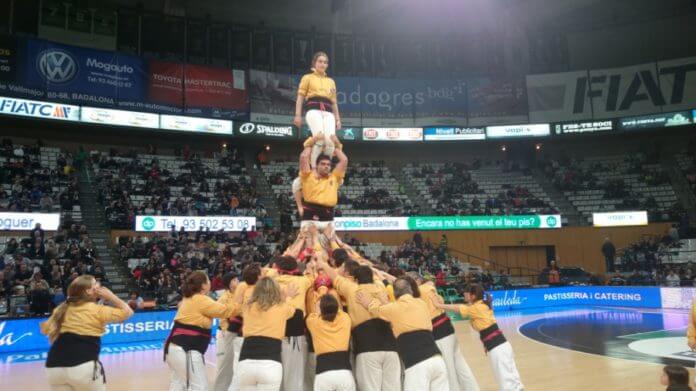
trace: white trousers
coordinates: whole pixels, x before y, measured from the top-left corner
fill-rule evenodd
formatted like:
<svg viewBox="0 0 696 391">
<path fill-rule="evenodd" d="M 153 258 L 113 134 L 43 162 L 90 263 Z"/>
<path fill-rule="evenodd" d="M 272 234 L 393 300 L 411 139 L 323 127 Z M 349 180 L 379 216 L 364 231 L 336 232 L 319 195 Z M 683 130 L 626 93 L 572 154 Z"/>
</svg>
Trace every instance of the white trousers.
<svg viewBox="0 0 696 391">
<path fill-rule="evenodd" d="M 355 391 L 356 387 L 351 370 L 344 369 L 342 370 L 332 370 L 316 375 L 313 390 L 316 391 Z"/>
<path fill-rule="evenodd" d="M 270 360 L 260 360 L 246 359 L 239 362 L 236 375 L 239 376 L 240 391 L 277 391 L 280 389 L 283 375 L 282 365 L 276 361 Z"/>
<path fill-rule="evenodd" d="M 525 389 L 522 383 L 515 363 L 513 350 L 509 342 L 505 342 L 487 353 L 500 391 L 520 391 Z"/>
<path fill-rule="evenodd" d="M 208 382 L 205 365 L 202 354 L 197 351 L 193 351 L 186 352 L 181 347 L 171 343 L 165 360 L 171 371 L 171 378 L 169 391 L 208 391 Z"/>
<path fill-rule="evenodd" d="M 364 352 L 357 355 L 355 361 L 355 373 L 359 391 L 401 391 L 401 363 L 397 352 L 389 351 L 377 351 L 375 352 Z"/>
<path fill-rule="evenodd" d="M 464 358 L 460 350 L 459 344 L 455 334 L 452 334 L 435 341 L 441 353 L 447 367 L 448 381 L 451 391 L 479 391 L 479 387 L 473 373 Z"/>
<path fill-rule="evenodd" d="M 316 374 L 316 353 L 308 351 L 306 358 L 305 372 L 304 387 L 305 390 L 310 390 L 314 387 Z"/>
<path fill-rule="evenodd" d="M 91 361 L 72 367 L 64 367 L 46 368 L 46 372 L 51 391 L 104 391 L 106 388 L 100 369 L 95 375 L 95 361 Z"/>
<path fill-rule="evenodd" d="M 314 137 L 315 136 L 322 132 L 324 136 L 324 140 L 317 141 L 312 148 L 310 164 L 313 169 L 315 167 L 317 157 L 322 153 L 330 157 L 333 155 L 335 147 L 333 142 L 329 137 L 335 135 L 335 118 L 332 112 L 317 110 L 309 110 L 306 114 L 306 121 Z"/>
<path fill-rule="evenodd" d="M 234 338 L 233 344 L 234 350 L 233 371 L 233 375 L 230 387 L 229 386 L 229 391 L 240 391 L 239 372 L 239 359 L 244 338 L 238 336 Z"/>
<path fill-rule="evenodd" d="M 228 391 L 233 379 L 235 354 L 239 355 L 234 348 L 234 342 L 237 337 L 237 333 L 233 333 L 226 330 L 219 330 L 216 336 L 216 346 L 217 350 L 216 355 L 216 365 L 217 367 L 215 381 L 212 388 L 215 391 Z"/>
<path fill-rule="evenodd" d="M 308 350 L 305 336 L 297 336 L 293 337 L 285 337 L 282 342 L 281 358 L 282 362 L 282 391 L 302 391 L 304 387 L 305 375 L 305 367 L 307 354 Z"/>
<path fill-rule="evenodd" d="M 445 362 L 440 355 L 436 355 L 409 368 L 404 371 L 404 391 L 449 391 L 449 387 Z"/>
</svg>

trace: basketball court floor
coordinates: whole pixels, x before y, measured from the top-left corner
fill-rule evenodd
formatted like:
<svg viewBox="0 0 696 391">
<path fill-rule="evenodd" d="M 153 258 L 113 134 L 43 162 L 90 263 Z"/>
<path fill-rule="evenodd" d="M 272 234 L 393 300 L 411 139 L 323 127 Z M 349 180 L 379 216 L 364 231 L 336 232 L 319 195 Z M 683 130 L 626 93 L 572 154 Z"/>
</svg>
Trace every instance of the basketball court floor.
<svg viewBox="0 0 696 391">
<path fill-rule="evenodd" d="M 688 312 L 679 310 L 659 310 L 573 306 L 509 312 L 496 312 L 500 325 L 515 351 L 517 366 L 527 390 L 565 390 L 569 391 L 604 390 L 659 390 L 665 388 L 658 384 L 662 368 L 667 363 L 681 364 L 690 368 L 692 378 L 696 373 L 693 369 L 696 362 L 696 355 L 687 347 L 685 338 Z M 101 358 L 106 370 L 108 390 L 168 390 L 169 373 L 162 356 L 161 342 L 137 347 L 144 350 L 102 354 Z M 0 357 L 0 390 L 48 390 L 43 370 L 41 354 L 26 353 L 22 360 L 33 359 L 37 360 L 18 363 L 16 357 Z M 464 355 L 475 374 L 482 390 L 497 390 L 490 367 L 477 334 L 466 321 L 457 321 L 455 327 Z M 209 378 L 213 379 L 215 367 L 215 349 L 212 345 L 206 356 Z M 127 350 L 127 347 L 112 347 L 108 350 Z"/>
</svg>

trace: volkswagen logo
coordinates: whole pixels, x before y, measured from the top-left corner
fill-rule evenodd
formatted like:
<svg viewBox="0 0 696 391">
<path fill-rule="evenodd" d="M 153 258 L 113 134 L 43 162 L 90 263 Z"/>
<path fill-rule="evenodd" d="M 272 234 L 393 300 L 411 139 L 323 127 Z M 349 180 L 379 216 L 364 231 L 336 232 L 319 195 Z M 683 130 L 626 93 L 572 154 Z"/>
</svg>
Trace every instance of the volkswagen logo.
<svg viewBox="0 0 696 391">
<path fill-rule="evenodd" d="M 71 54 L 66 51 L 58 49 L 52 49 L 41 52 L 37 60 L 37 69 L 46 81 L 54 83 L 66 83 L 71 81 L 77 74 L 78 66 Z"/>
<path fill-rule="evenodd" d="M 239 131 L 242 134 L 248 134 L 252 133 L 255 129 L 255 125 L 252 123 L 244 123 L 244 124 L 240 126 Z"/>
</svg>

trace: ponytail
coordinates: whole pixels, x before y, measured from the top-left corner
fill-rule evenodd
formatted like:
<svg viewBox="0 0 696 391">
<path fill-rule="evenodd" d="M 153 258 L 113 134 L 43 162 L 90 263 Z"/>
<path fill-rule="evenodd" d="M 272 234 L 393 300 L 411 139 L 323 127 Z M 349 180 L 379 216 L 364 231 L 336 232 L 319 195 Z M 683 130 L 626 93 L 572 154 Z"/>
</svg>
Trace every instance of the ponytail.
<svg viewBox="0 0 696 391">
<path fill-rule="evenodd" d="M 473 301 L 481 301 L 485 304 L 492 309 L 492 296 L 484 291 L 481 285 L 477 284 L 473 284 L 466 287 L 466 292 L 471 295 L 476 299 Z"/>
<path fill-rule="evenodd" d="M 55 342 L 59 335 L 68 310 L 70 306 L 79 305 L 88 302 L 95 301 L 88 291 L 92 288 L 95 281 L 94 277 L 90 275 L 82 275 L 73 280 L 69 286 L 67 292 L 68 295 L 66 301 L 55 308 L 52 314 L 47 321 L 40 324 L 41 332 L 46 335 L 51 343 Z"/>
</svg>

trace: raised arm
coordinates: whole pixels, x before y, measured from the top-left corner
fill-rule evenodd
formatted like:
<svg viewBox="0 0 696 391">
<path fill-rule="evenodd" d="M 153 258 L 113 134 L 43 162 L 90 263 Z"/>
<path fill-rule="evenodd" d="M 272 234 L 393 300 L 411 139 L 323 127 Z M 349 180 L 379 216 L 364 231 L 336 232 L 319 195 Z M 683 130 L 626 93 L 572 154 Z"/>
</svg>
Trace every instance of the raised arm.
<svg viewBox="0 0 696 391">
<path fill-rule="evenodd" d="M 342 173 L 346 172 L 348 164 L 348 159 L 344 152 L 343 153 L 342 145 L 336 136 L 332 136 L 331 138 L 334 143 L 336 147 L 335 152 L 336 157 L 338 158 L 338 162 L 334 170 Z"/>
<path fill-rule="evenodd" d="M 300 174 L 308 175 L 311 171 L 310 159 L 313 143 L 313 138 L 310 138 L 305 142 L 303 151 L 300 155 L 299 162 Z"/>
</svg>

